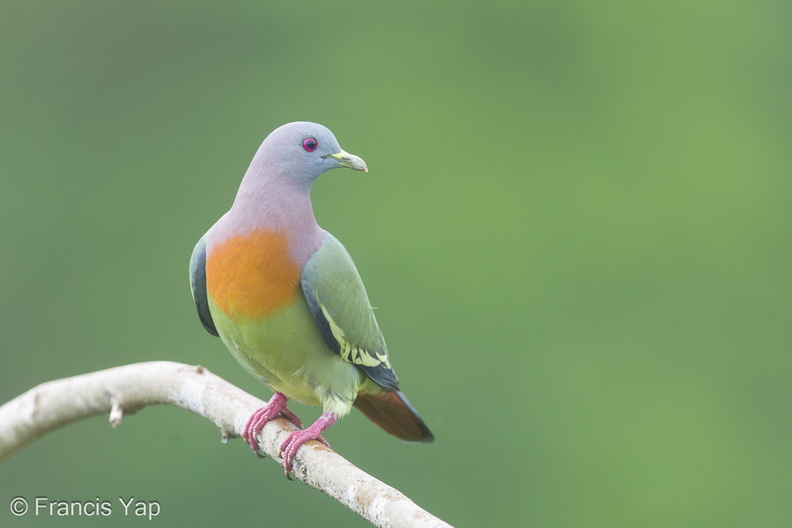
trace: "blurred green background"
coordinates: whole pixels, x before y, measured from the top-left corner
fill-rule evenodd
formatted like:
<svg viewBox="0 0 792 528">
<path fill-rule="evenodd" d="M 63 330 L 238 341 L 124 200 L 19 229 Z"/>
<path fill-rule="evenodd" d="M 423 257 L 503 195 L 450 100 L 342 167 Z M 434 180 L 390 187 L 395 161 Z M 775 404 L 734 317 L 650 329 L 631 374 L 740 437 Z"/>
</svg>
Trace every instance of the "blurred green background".
<svg viewBox="0 0 792 528">
<path fill-rule="evenodd" d="M 286 121 L 313 120 L 331 127 L 345 149 L 366 159 L 370 174 L 334 171 L 319 179 L 312 194 L 319 223 L 346 243 L 367 285 L 404 388 L 437 436 L 435 445 L 403 445 L 355 412 L 326 435 L 337 451 L 448 522 L 460 526 L 630 527 L 677 526 L 783 526 L 792 523 L 791 323 L 792 133 L 792 3 L 768 0 L 637 2 L 373 2 L 44 1 L 4 2 L 0 22 L 0 328 L 3 345 L 0 402 L 48 380 L 144 360 L 166 359 L 202 365 L 261 398 L 270 397 L 197 322 L 185 274 L 193 243 L 227 209 L 250 159 L 265 135 Z M 160 525 L 367 526 L 365 522 L 318 492 L 285 480 L 275 462 L 256 459 L 239 439 L 222 446 L 218 429 L 202 419 L 171 407 L 148 408 L 111 430 L 103 416 L 52 432 L 0 465 L 0 523 L 4 526 L 139 526 L 147 521 L 115 513 L 109 518 L 12 517 L 7 504 L 16 496 L 71 500 L 153 499 L 161 503 Z M 317 417 L 320 409 L 297 406 L 305 421 Z"/>
</svg>

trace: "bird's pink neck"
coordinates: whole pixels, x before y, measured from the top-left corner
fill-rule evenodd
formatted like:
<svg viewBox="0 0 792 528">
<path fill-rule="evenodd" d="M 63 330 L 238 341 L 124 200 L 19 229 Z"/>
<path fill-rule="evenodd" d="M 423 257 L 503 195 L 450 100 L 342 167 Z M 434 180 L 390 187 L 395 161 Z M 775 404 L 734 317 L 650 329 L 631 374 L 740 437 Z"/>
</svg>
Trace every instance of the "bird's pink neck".
<svg viewBox="0 0 792 528">
<path fill-rule="evenodd" d="M 316 222 L 309 193 L 283 189 L 277 186 L 259 189 L 248 189 L 243 184 L 230 210 L 224 215 L 213 229 L 213 240 L 222 240 L 235 235 L 259 232 L 276 231 L 285 235 L 287 239 L 291 256 L 295 263 L 302 266 L 321 244 L 323 231 Z"/>
</svg>

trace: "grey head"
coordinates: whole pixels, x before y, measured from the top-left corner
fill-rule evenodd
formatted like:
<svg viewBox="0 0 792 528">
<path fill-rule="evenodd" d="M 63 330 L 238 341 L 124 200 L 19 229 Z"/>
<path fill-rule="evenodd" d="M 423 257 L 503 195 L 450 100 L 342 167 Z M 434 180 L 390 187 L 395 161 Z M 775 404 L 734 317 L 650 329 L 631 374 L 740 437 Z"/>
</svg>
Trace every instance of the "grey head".
<svg viewBox="0 0 792 528">
<path fill-rule="evenodd" d="M 361 158 L 344 151 L 331 131 L 323 125 L 309 122 L 294 122 L 283 125 L 271 132 L 263 142 L 254 159 L 251 168 L 256 165 L 267 173 L 279 175 L 308 186 L 321 174 L 330 169 L 344 167 L 367 172 L 367 166 Z"/>
</svg>

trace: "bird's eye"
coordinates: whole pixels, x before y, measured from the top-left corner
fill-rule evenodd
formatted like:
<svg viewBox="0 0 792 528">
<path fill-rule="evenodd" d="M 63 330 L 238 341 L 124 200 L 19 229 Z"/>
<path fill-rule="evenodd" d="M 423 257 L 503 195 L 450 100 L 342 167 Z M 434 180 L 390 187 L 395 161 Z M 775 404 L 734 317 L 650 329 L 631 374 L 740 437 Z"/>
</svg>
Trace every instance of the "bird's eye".
<svg viewBox="0 0 792 528">
<path fill-rule="evenodd" d="M 303 149 L 308 152 L 314 152 L 318 147 L 318 143 L 316 139 L 312 137 L 304 139 L 302 145 Z"/>
</svg>

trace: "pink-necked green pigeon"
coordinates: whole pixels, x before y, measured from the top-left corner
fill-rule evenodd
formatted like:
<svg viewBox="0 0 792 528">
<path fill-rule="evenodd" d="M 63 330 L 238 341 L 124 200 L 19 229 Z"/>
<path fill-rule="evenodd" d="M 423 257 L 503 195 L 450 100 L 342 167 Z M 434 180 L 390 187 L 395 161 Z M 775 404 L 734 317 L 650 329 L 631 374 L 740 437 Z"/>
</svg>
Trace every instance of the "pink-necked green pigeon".
<svg viewBox="0 0 792 528">
<path fill-rule="evenodd" d="M 311 185 L 320 174 L 340 166 L 367 172 L 365 161 L 342 150 L 332 132 L 320 124 L 299 121 L 281 126 L 264 139 L 244 176 L 232 206 L 197 243 L 190 261 L 190 284 L 200 320 L 208 332 L 219 337 L 241 365 L 275 392 L 269 402 L 250 417 L 243 437 L 256 452 L 259 448 L 256 438 L 266 422 L 281 414 L 302 428 L 300 419 L 287 408 L 288 399 L 323 407 L 323 413 L 309 428 L 290 433 L 280 447 L 287 476 L 299 447 L 309 439 L 324 442 L 322 432 L 355 407 L 390 434 L 409 441 L 430 442 L 434 437 L 402 392 L 358 271 L 343 244 L 316 223 L 310 198 Z"/>
</svg>

